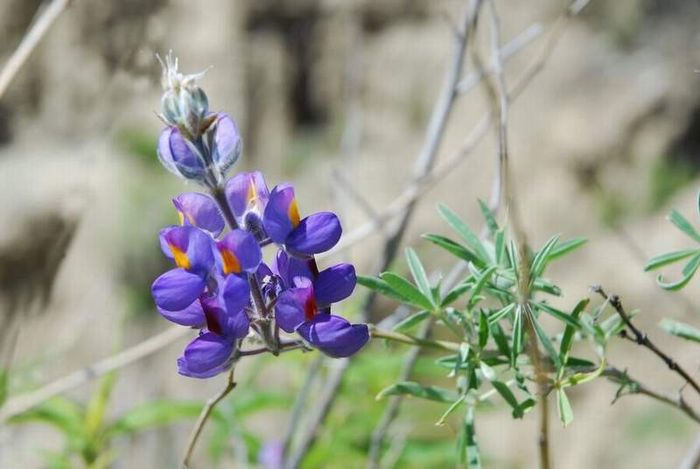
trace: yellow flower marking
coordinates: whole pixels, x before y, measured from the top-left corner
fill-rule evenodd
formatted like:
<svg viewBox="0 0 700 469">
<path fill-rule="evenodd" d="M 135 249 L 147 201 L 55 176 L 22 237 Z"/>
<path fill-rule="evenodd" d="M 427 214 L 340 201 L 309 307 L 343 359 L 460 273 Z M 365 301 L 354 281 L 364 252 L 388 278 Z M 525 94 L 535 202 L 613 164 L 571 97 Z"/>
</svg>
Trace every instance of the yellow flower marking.
<svg viewBox="0 0 700 469">
<path fill-rule="evenodd" d="M 300 221 L 300 217 L 299 213 L 298 206 L 296 199 L 294 198 L 291 202 L 288 209 L 288 216 L 291 222 L 293 228 L 295 228 L 299 225 Z"/>
<path fill-rule="evenodd" d="M 222 255 L 224 272 L 226 274 L 235 273 L 237 274 L 241 272 L 241 267 L 239 259 L 235 255 L 231 250 L 223 248 L 225 249 L 220 249 L 221 255 Z"/>
<path fill-rule="evenodd" d="M 177 267 L 185 269 L 190 269 L 191 265 L 187 254 L 174 245 L 173 244 L 169 244 L 174 259 Z"/>
</svg>

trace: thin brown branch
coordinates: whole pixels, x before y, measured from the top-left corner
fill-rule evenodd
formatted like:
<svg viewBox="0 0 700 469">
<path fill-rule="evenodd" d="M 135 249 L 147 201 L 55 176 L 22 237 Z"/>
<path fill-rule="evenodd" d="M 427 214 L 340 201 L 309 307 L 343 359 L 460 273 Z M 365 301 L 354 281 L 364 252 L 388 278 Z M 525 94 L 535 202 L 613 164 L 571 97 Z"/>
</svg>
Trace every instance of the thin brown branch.
<svg viewBox="0 0 700 469">
<path fill-rule="evenodd" d="M 635 326 L 627 312 L 626 312 L 618 295 L 608 295 L 601 286 L 597 285 L 592 287 L 593 291 L 601 295 L 616 311 L 632 334 L 631 336 L 625 331 L 621 332 L 622 337 L 626 338 L 650 350 L 667 365 L 669 369 L 675 372 L 700 395 L 700 386 L 695 379 L 692 378 L 688 372 L 669 355 L 658 348 L 649 338 L 647 334 Z"/>
<path fill-rule="evenodd" d="M 20 43 L 8 60 L 0 73 L 0 98 L 3 96 L 13 79 L 21 69 L 37 46 L 63 11 L 70 6 L 71 0 L 53 0 L 49 5 L 39 12 L 37 12 L 38 18 L 33 23 L 29 30 L 22 39 Z"/>
</svg>

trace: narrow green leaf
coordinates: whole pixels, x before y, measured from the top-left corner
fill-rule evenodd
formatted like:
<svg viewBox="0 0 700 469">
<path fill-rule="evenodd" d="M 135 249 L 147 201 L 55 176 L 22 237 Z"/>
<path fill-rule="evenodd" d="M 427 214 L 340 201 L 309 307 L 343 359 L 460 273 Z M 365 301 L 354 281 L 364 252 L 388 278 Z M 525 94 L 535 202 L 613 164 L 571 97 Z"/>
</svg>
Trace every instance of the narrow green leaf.
<svg viewBox="0 0 700 469">
<path fill-rule="evenodd" d="M 408 395 L 424 399 L 440 402 L 453 403 L 460 397 L 456 392 L 442 388 L 433 386 L 424 386 L 415 382 L 407 381 L 396 383 L 384 389 L 377 395 L 376 399 L 379 400 L 385 397 L 395 395 Z"/>
<path fill-rule="evenodd" d="M 579 319 L 558 309 L 553 307 L 546 303 L 532 302 L 531 304 L 539 310 L 544 312 L 565 323 L 577 329 L 581 329 L 582 325 Z"/>
<path fill-rule="evenodd" d="M 87 406 L 84 423 L 87 435 L 96 435 L 103 426 L 104 417 L 108 406 L 112 390 L 116 382 L 116 373 L 113 372 L 106 375 L 100 380 L 98 388 L 90 400 Z"/>
<path fill-rule="evenodd" d="M 548 240 L 545 244 L 535 255 L 532 261 L 531 267 L 532 277 L 534 279 L 540 277 L 543 273 L 549 261 L 549 257 L 560 237 L 560 235 L 555 235 Z"/>
<path fill-rule="evenodd" d="M 451 290 L 442 300 L 441 305 L 443 308 L 453 303 L 473 287 L 473 282 L 465 282 L 458 285 Z"/>
<path fill-rule="evenodd" d="M 459 234 L 469 247 L 473 249 L 477 256 L 484 261 L 488 261 L 488 255 L 478 236 L 458 217 L 456 213 L 443 204 L 438 204 L 438 210 L 445 221 Z"/>
<path fill-rule="evenodd" d="M 563 389 L 557 389 L 557 404 L 559 416 L 562 423 L 564 427 L 568 426 L 573 420 L 573 412 L 568 397 Z"/>
<path fill-rule="evenodd" d="M 385 281 L 380 278 L 358 275 L 357 278 L 357 283 L 371 290 L 375 291 L 384 295 L 388 297 L 393 298 L 401 302 L 408 302 L 408 299 L 398 293 L 389 286 Z"/>
<path fill-rule="evenodd" d="M 489 267 L 485 270 L 477 274 L 476 281 L 472 290 L 470 299 L 469 304 L 471 308 L 479 302 L 478 298 L 480 294 L 493 274 L 497 270 L 497 266 L 494 265 Z"/>
<path fill-rule="evenodd" d="M 452 413 L 465 401 L 466 397 L 465 395 L 461 395 L 459 399 L 452 404 L 448 408 L 438 420 L 435 425 L 440 426 L 444 425 L 446 418 Z"/>
<path fill-rule="evenodd" d="M 476 437 L 474 413 L 474 408 L 469 406 L 465 414 L 464 427 L 460 435 L 458 447 L 460 463 L 465 464 L 468 469 L 481 469 L 481 461 L 478 443 Z"/>
<path fill-rule="evenodd" d="M 405 298 L 405 301 L 421 308 L 432 311 L 435 308 L 431 301 L 420 292 L 416 287 L 403 277 L 393 272 L 386 272 L 381 274 L 381 278 L 385 281 L 390 288 L 395 291 L 397 295 Z"/>
<path fill-rule="evenodd" d="M 128 411 L 120 417 L 108 428 L 108 432 L 115 434 L 126 434 L 133 435 L 151 429 L 168 425 L 179 420 L 190 419 L 194 419 L 198 417 L 205 403 L 194 401 L 159 400 L 145 403 L 134 408 Z M 211 416 L 217 420 L 222 418 L 220 411 L 215 409 Z"/>
<path fill-rule="evenodd" d="M 502 319 L 507 316 L 515 309 L 516 305 L 515 303 L 511 303 L 502 308 L 494 313 L 490 314 L 488 318 L 489 323 L 492 324 L 498 323 Z"/>
<path fill-rule="evenodd" d="M 523 314 L 521 306 L 516 306 L 515 313 L 513 325 L 512 340 L 511 359 L 511 365 L 514 369 L 516 364 L 518 355 L 522 352 L 523 337 L 523 329 L 522 325 L 523 317 L 522 319 Z"/>
<path fill-rule="evenodd" d="M 77 404 L 67 399 L 60 397 L 55 397 L 46 401 L 38 406 L 9 419 L 9 423 L 14 424 L 32 422 L 41 422 L 46 423 L 55 427 L 62 431 L 65 435 L 84 435 L 83 421 L 84 417 L 84 412 Z"/>
<path fill-rule="evenodd" d="M 4 369 L 0 369 L 0 409 L 4 404 L 8 395 L 9 379 L 9 375 L 8 371 Z"/>
<path fill-rule="evenodd" d="M 511 353 L 508 339 L 499 323 L 497 322 L 492 323 L 490 322 L 489 326 L 491 330 L 491 334 L 494 339 L 499 352 L 506 357 L 510 357 Z"/>
<path fill-rule="evenodd" d="M 406 248 L 406 258 L 413 278 L 420 291 L 426 298 L 431 299 L 433 297 L 430 283 L 425 270 L 416 253 L 412 248 Z"/>
<path fill-rule="evenodd" d="M 456 257 L 465 261 L 481 267 L 485 266 L 485 262 L 481 259 L 473 252 L 464 246 L 446 237 L 435 234 L 424 234 L 422 237 L 427 240 L 451 253 Z"/>
<path fill-rule="evenodd" d="M 492 212 L 488 206 L 480 199 L 478 199 L 478 203 L 486 223 L 487 228 L 491 236 L 493 237 L 499 229 L 498 224 Z"/>
<path fill-rule="evenodd" d="M 559 355 L 561 364 L 567 364 L 569 353 L 573 342 L 573 338 L 576 331 L 575 327 L 569 324 L 567 324 L 561 341 Z M 583 299 L 576 305 L 571 314 L 571 317 L 578 320 L 581 314 L 589 303 L 590 299 Z M 563 372 L 564 367 L 560 368 L 560 373 Z"/>
<path fill-rule="evenodd" d="M 560 382 L 560 388 L 564 388 L 573 386 L 585 383 L 597 378 L 601 375 L 605 368 L 606 361 L 602 359 L 597 369 L 591 372 L 584 372 L 576 373 L 568 377 L 564 380 Z"/>
<path fill-rule="evenodd" d="M 549 255 L 549 260 L 552 261 L 559 258 L 580 247 L 586 243 L 587 239 L 583 237 L 578 237 L 567 241 L 559 243 L 552 250 Z"/>
<path fill-rule="evenodd" d="M 546 332 L 542 329 L 537 319 L 533 314 L 529 314 L 529 320 L 531 321 L 539 340 L 542 344 L 545 350 L 554 364 L 557 370 L 561 368 L 561 362 L 559 356 Z"/>
<path fill-rule="evenodd" d="M 508 262 L 504 262 L 507 260 L 506 251 L 506 246 L 505 233 L 503 229 L 499 229 L 496 233 L 494 239 L 494 247 L 496 259 L 498 265 L 505 265 L 506 267 L 510 267 L 513 265 Z"/>
<path fill-rule="evenodd" d="M 508 385 L 500 381 L 494 380 L 491 384 L 512 409 L 512 414 L 514 418 L 523 418 L 523 413 L 517 399 L 511 390 Z"/>
<path fill-rule="evenodd" d="M 483 361 L 480 361 L 479 364 L 480 369 L 484 377 L 485 378 L 489 381 L 493 381 L 495 380 L 497 375 L 496 374 L 495 370 Z"/>
<path fill-rule="evenodd" d="M 660 324 L 661 328 L 670 334 L 688 340 L 696 342 L 700 342 L 700 330 L 688 324 L 669 319 L 664 319 Z"/>
<path fill-rule="evenodd" d="M 431 313 L 425 310 L 421 310 L 421 311 L 409 316 L 405 319 L 401 321 L 391 329 L 398 332 L 405 332 L 409 331 L 414 327 L 429 317 L 430 317 Z"/>
<path fill-rule="evenodd" d="M 685 217 L 679 212 L 675 210 L 672 210 L 668 217 L 669 221 L 672 223 L 682 231 L 697 242 L 700 242 L 700 235 Z"/>
<path fill-rule="evenodd" d="M 700 265 L 700 252 L 693 257 L 683 269 L 681 279 L 675 282 L 665 283 L 662 275 L 657 276 L 657 283 L 661 288 L 672 291 L 676 291 L 681 289 L 686 286 L 689 281 L 690 281 Z"/>
<path fill-rule="evenodd" d="M 489 329 L 488 324 L 489 322 L 484 312 L 480 310 L 479 317 L 479 349 L 483 349 L 486 345 L 488 341 L 489 335 Z"/>
<path fill-rule="evenodd" d="M 656 256 L 650 259 L 645 266 L 644 269 L 646 271 L 654 270 L 667 265 L 689 257 L 700 252 L 698 249 L 686 249 L 684 250 L 676 251 Z"/>
</svg>

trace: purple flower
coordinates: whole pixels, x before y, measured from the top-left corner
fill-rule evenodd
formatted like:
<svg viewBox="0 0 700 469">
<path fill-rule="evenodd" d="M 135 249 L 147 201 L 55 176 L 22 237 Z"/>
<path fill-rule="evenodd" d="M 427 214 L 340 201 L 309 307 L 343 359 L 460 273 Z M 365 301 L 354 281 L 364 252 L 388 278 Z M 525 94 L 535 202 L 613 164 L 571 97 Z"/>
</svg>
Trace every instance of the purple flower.
<svg viewBox="0 0 700 469">
<path fill-rule="evenodd" d="M 237 127 L 234 121 L 225 113 L 218 113 L 216 120 L 213 125 L 213 129 L 209 131 L 210 146 L 212 159 L 221 175 L 225 175 L 228 169 L 237 161 L 240 156 L 242 145 L 242 141 Z"/>
<path fill-rule="evenodd" d="M 246 172 L 237 174 L 228 181 L 225 190 L 227 200 L 239 226 L 252 233 L 258 241 L 264 240 L 267 236 L 264 230 L 262 219 L 264 211 L 269 199 L 269 191 L 262 174 L 257 171 L 253 172 Z"/>
<path fill-rule="evenodd" d="M 278 298 L 275 307 L 275 318 L 280 328 L 287 332 L 296 332 L 307 342 L 327 355 L 337 358 L 351 356 L 362 348 L 369 341 L 369 332 L 366 324 L 351 324 L 344 318 L 319 310 L 317 298 L 311 280 L 303 279 L 298 282 L 300 286 L 283 291 Z"/>
<path fill-rule="evenodd" d="M 217 237 L 224 229 L 225 223 L 221 213 L 215 201 L 209 196 L 204 194 L 191 192 L 192 193 L 183 193 L 172 200 L 177 210 L 180 218 L 180 224 L 194 226 L 210 233 L 213 237 Z"/>
<path fill-rule="evenodd" d="M 201 331 L 200 335 L 187 345 L 182 356 L 178 360 L 178 372 L 183 375 L 196 378 L 208 378 L 216 375 L 230 368 L 237 340 L 245 337 L 248 333 L 250 321 L 244 309 L 237 307 L 237 300 L 230 302 L 228 296 L 233 293 L 236 298 L 241 292 L 225 287 L 221 298 L 217 297 L 205 297 L 201 302 L 206 319 L 207 329 Z"/>
<path fill-rule="evenodd" d="M 271 239 L 276 243 L 284 246 L 289 253 L 302 257 L 308 257 L 331 249 L 339 241 L 342 231 L 340 223 L 336 215 L 331 212 L 319 212 L 302 219 L 300 217 L 293 187 L 289 184 L 280 184 L 271 191 L 268 202 L 265 208 L 263 220 L 264 228 Z"/>
<path fill-rule="evenodd" d="M 280 469 L 283 467 L 284 445 L 278 441 L 265 441 L 263 444 L 258 455 L 258 461 L 264 469 Z"/>
<path fill-rule="evenodd" d="M 166 256 L 174 261 L 176 268 L 166 272 L 156 279 L 152 286 L 152 295 L 158 308 L 170 312 L 182 311 L 190 307 L 203 293 L 207 284 L 207 276 L 214 265 L 213 244 L 213 239 L 207 234 L 195 227 L 189 226 L 177 226 L 163 229 L 160 234 L 161 247 Z"/>
<path fill-rule="evenodd" d="M 234 229 L 225 236 L 222 240 L 217 242 L 217 246 L 221 256 L 223 273 L 226 275 L 230 274 L 253 273 L 256 271 L 262 260 L 262 255 L 261 250 L 257 241 L 249 232 L 239 229 Z"/>
<path fill-rule="evenodd" d="M 165 168 L 177 175 L 188 179 L 203 180 L 205 177 L 206 169 L 202 158 L 192 144 L 186 139 L 176 127 L 168 127 L 162 131 L 158 141 L 157 152 L 159 159 Z"/>
</svg>

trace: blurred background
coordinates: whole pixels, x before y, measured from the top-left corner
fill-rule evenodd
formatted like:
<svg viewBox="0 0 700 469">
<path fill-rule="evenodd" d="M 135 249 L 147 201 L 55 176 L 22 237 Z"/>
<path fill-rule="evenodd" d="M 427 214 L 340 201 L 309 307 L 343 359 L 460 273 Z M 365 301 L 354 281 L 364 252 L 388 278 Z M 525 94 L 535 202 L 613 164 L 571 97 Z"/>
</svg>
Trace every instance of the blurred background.
<svg viewBox="0 0 700 469">
<path fill-rule="evenodd" d="M 157 247 L 157 229 L 177 220 L 169 199 L 187 188 L 158 164 L 154 148 L 159 129 L 160 68 L 154 56 L 173 49 L 185 74 L 208 70 L 202 82 L 214 110 L 227 110 L 237 121 L 244 138 L 244 153 L 235 170 L 261 169 L 270 184 L 293 179 L 303 212 L 336 209 L 348 233 L 371 217 L 344 187 L 349 184 L 379 212 L 398 196 L 409 182 L 452 51 L 452 24 L 458 22 L 467 2 L 448 0 L 257 0 L 191 2 L 183 0 L 73 0 L 0 100 L 0 350 L 11 364 L 10 395 L 19 395 L 169 328 L 153 307 L 149 291 L 152 280 L 168 266 Z M 696 348 L 666 337 L 656 324 L 664 316 L 697 324 L 700 286 L 692 283 L 680 296 L 663 292 L 641 268 L 650 256 L 688 246 L 688 240 L 663 219 L 673 206 L 694 220 L 700 152 L 700 2 L 686 0 L 595 0 L 570 23 L 542 72 L 513 105 L 509 127 L 514 174 L 530 243 L 538 247 L 553 234 L 588 237 L 589 243 L 549 272 L 565 294 L 554 302 L 569 309 L 596 282 L 621 295 L 630 309 L 639 309 L 638 323 L 695 373 L 700 363 Z M 616 387 L 602 381 L 573 390 L 574 424 L 553 433 L 554 457 L 562 468 L 675 468 L 698 431 L 681 413 L 642 397 L 625 397 L 611 406 Z M 202 467 L 255 467 L 259 449 L 282 438 L 294 397 L 314 353 L 249 359 L 238 374 L 240 385 L 222 406 L 223 423 L 208 427 L 196 455 Z M 398 375 L 404 349 L 372 345 L 354 361 L 337 404 L 303 467 L 364 467 L 369 437 L 386 404 L 373 398 Z M 449 271 L 449 259 L 419 237 L 424 232 L 447 232 L 434 207 L 444 201 L 477 228 L 481 224 L 476 198 L 488 199 L 496 150 L 491 132 L 463 163 L 427 193 L 418 206 L 403 243 L 414 246 L 431 270 Z M 147 402 L 176 399 L 201 402 L 221 388 L 223 379 L 199 381 L 178 376 L 174 362 L 189 337 L 119 371 L 105 414 L 112 420 Z M 442 405 L 410 401 L 392 430 L 396 468 L 453 467 L 455 426 L 434 427 Z M 536 468 L 535 415 L 513 422 L 505 405 L 485 407 L 478 416 L 478 431 L 486 468 Z M 0 426 L 0 468 L 55 467 L 66 441 L 57 424 L 39 420 Z M 164 427 L 114 439 L 112 468 L 176 467 L 193 420 L 188 418 Z M 547 30 L 568 4 L 562 0 L 509 1 L 498 1 L 505 42 L 537 24 Z M 455 151 L 489 107 L 486 92 L 478 86 L 458 100 L 437 161 Z M 646 351 L 620 341 L 609 351 L 616 365 L 673 394 L 681 385 Z M 0 64 L 13 52 L 42 2 L 38 0 L 0 0 Z M 365 274 L 372 274 L 382 239 L 379 231 L 338 256 Z M 542 35 L 509 59 L 505 71 L 511 84 L 543 46 Z M 420 358 L 415 378 L 426 382 L 446 379 L 427 356 Z M 70 391 L 65 399 L 82 406 L 100 389 L 97 380 Z M 396 305 L 382 299 L 371 313 L 375 321 L 389 314 Z M 350 317 L 361 300 L 345 303 Z"/>
</svg>

